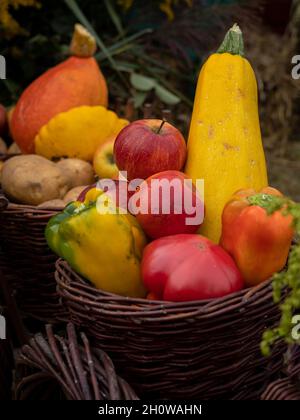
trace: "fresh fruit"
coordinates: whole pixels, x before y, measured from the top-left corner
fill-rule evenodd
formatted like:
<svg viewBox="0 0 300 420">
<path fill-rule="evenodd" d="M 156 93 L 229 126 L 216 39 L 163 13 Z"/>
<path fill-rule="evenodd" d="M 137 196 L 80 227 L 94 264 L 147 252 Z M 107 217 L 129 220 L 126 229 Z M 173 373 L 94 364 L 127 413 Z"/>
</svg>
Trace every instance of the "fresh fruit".
<svg viewBox="0 0 300 420">
<path fill-rule="evenodd" d="M 12 116 L 11 129 L 12 136 L 14 140 L 19 146 L 23 153 L 35 153 L 34 140 L 41 128 L 57 115 L 70 109 L 84 105 L 93 106 L 100 105 L 107 106 L 108 95 L 106 82 L 100 69 L 93 55 L 96 49 L 95 39 L 80 25 L 76 24 L 71 47 L 71 57 L 46 72 L 28 86 L 19 99 Z"/>
<path fill-rule="evenodd" d="M 254 72 L 249 62 L 244 58 L 242 34 L 238 26 L 234 25 L 227 34 L 223 43 L 217 53 L 210 56 L 201 71 L 198 82 L 188 142 L 188 156 L 185 171 L 193 180 L 204 179 L 206 216 L 203 224 L 200 229 L 200 233 L 214 241 L 219 242 L 221 231 L 221 217 L 224 206 L 236 190 L 244 188 L 252 188 L 259 190 L 268 185 L 266 166 L 260 131 L 257 96 L 257 86 Z"/>
<path fill-rule="evenodd" d="M 286 263 L 291 246 L 294 233 L 293 224 L 293 219 L 291 215 L 284 216 L 280 209 L 269 216 L 264 206 L 270 206 L 273 201 L 276 205 L 276 199 L 283 196 L 279 191 L 270 187 L 266 187 L 258 193 L 253 190 L 241 190 L 236 193 L 224 208 L 222 219 L 223 224 L 222 234 L 220 243 L 223 248 L 232 255 L 245 281 L 246 285 L 253 286 L 258 284 L 269 278 L 276 272 L 282 270 Z"/>
<path fill-rule="evenodd" d="M 57 166 L 63 171 L 65 175 L 69 180 L 69 184 L 71 188 L 78 187 L 84 185 L 88 185 L 92 184 L 95 180 L 93 168 L 91 164 L 85 161 L 79 159 L 73 158 L 65 159 L 57 162 Z"/>
<path fill-rule="evenodd" d="M 49 246 L 53 251 L 66 260 L 75 270 L 93 283 L 96 287 L 108 292 L 115 293 L 125 296 L 138 297 L 145 297 L 146 291 L 141 280 L 140 265 L 143 249 L 146 243 L 146 239 L 142 230 L 133 216 L 126 214 L 115 214 L 107 213 L 105 207 L 105 214 L 100 211 L 99 204 L 73 202 L 67 206 L 64 212 L 53 217 L 49 222 L 46 229 L 46 238 Z M 107 195 L 104 200 L 111 205 L 111 200 Z"/>
<path fill-rule="evenodd" d="M 0 105 L 0 136 L 3 136 L 5 133 L 7 129 L 7 116 L 6 109 L 1 103 Z"/>
<path fill-rule="evenodd" d="M 93 166 L 96 173 L 100 178 L 114 178 L 118 177 L 119 171 L 114 159 L 114 153 L 113 153 L 116 136 L 114 135 L 108 138 L 103 144 L 99 146 L 94 155 L 93 162 Z"/>
<path fill-rule="evenodd" d="M 146 119 L 133 122 L 123 129 L 116 138 L 114 149 L 115 162 L 120 170 L 127 171 L 127 177 L 128 181 L 135 179 L 145 179 L 159 172 L 167 170 L 176 170 L 180 171 L 183 167 L 186 159 L 186 144 L 183 136 L 177 129 L 167 122 L 155 119 Z"/>
<path fill-rule="evenodd" d="M 5 194 L 13 201 L 24 204 L 33 205 L 38 205 L 50 200 L 63 198 L 66 193 L 69 189 L 68 179 L 55 163 L 36 155 L 20 155 L 8 159 L 4 164 L 2 170 L 2 188 Z"/>
<path fill-rule="evenodd" d="M 97 193 L 98 194 L 96 186 L 97 186 L 97 183 L 93 183 L 82 190 L 78 196 L 76 201 L 82 202 L 82 203 L 86 201 L 86 203 L 89 201 L 95 201 L 97 197 Z M 94 198 L 88 198 L 87 199 L 87 195 L 92 189 L 93 191 L 88 195 L 91 197 L 91 193 L 92 194 Z"/>
<path fill-rule="evenodd" d="M 128 124 L 127 120 L 119 118 L 116 113 L 101 106 L 81 106 L 61 113 L 50 120 L 48 124 L 44 125 L 38 134 L 35 139 L 35 147 L 36 153 L 49 159 L 65 157 L 83 159 L 81 160 L 92 161 L 96 150 L 105 140 L 110 135 L 115 135 L 119 133 L 121 129 Z"/>
<path fill-rule="evenodd" d="M 115 179 L 104 179 L 97 182 L 97 183 L 87 187 L 78 195 L 77 201 L 83 202 L 86 204 L 96 201 L 99 196 L 104 192 L 108 196 L 110 197 L 117 207 L 128 211 L 128 202 L 131 197 L 136 191 L 129 191 L 128 182 L 123 180 Z"/>
<path fill-rule="evenodd" d="M 142 275 L 145 286 L 153 295 L 156 299 L 179 302 L 218 298 L 240 290 L 243 286 L 243 282 L 242 277 L 231 256 L 219 246 L 214 244 L 208 239 L 200 235 L 194 234 L 182 234 L 161 238 L 156 240 L 147 245 L 143 253 L 142 266 Z"/>
<path fill-rule="evenodd" d="M 139 186 L 139 190 L 132 197 L 133 203 L 137 203 L 139 210 L 137 213 L 129 206 L 129 210 L 135 214 L 144 231 L 149 237 L 153 239 L 169 235 L 173 235 L 183 233 L 195 233 L 203 221 L 204 211 L 203 202 L 200 197 L 200 194 L 192 183 L 187 183 L 188 179 L 186 175 L 177 171 L 164 171 L 150 177 Z"/>
</svg>

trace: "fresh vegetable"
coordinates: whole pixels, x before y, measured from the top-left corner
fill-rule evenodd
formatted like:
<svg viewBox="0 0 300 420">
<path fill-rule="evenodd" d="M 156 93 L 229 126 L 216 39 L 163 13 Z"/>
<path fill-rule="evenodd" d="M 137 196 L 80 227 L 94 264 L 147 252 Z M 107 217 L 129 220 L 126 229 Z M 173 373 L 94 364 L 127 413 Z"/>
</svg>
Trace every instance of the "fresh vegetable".
<svg viewBox="0 0 300 420">
<path fill-rule="evenodd" d="M 272 283 L 273 289 L 273 296 L 275 304 L 280 304 L 281 318 L 278 326 L 270 330 L 264 331 L 263 338 L 261 345 L 261 349 L 264 355 L 270 355 L 272 346 L 280 339 L 284 339 L 288 343 L 300 343 L 297 337 L 299 330 L 299 320 L 293 316 L 299 314 L 300 306 L 300 245 L 299 241 L 300 235 L 300 204 L 293 201 L 285 197 L 274 197 L 270 201 L 270 197 L 266 196 L 260 199 L 260 204 L 266 211 L 269 216 L 279 211 L 286 217 L 292 216 L 293 224 L 298 242 L 291 247 L 287 268 L 274 275 Z M 297 333 L 295 337 L 293 330 Z"/>
<path fill-rule="evenodd" d="M 123 129 L 116 138 L 114 149 L 114 155 L 116 163 L 119 169 L 123 171 L 127 171 L 127 179 L 130 180 L 139 178 L 143 180 L 159 172 L 167 170 L 176 170 L 180 171 L 183 167 L 186 159 L 186 144 L 183 136 L 174 126 L 164 121 L 153 119 L 144 119 L 135 121 Z"/>
<path fill-rule="evenodd" d="M 115 140 L 117 135 L 112 135 L 107 138 L 104 143 L 99 146 L 96 151 L 93 158 L 93 166 L 96 173 L 100 178 L 118 178 L 119 170 L 115 162 L 113 153 Z"/>
<path fill-rule="evenodd" d="M 100 105 L 107 107 L 108 94 L 106 82 L 100 69 L 93 55 L 96 49 L 95 40 L 81 25 L 76 24 L 70 50 L 71 57 L 44 73 L 30 85 L 25 90 L 18 101 L 12 116 L 11 126 L 11 130 L 14 141 L 16 142 L 24 153 L 34 153 L 34 139 L 42 127 L 46 124 L 55 116 L 72 108 L 84 105 L 93 106 Z"/>
<path fill-rule="evenodd" d="M 3 139 L 0 136 L 0 154 L 6 154 L 8 149 L 7 150 L 7 146 Z"/>
<path fill-rule="evenodd" d="M 234 25 L 227 34 L 223 43 L 216 54 L 211 55 L 202 68 L 198 81 L 188 142 L 188 155 L 185 171 L 193 180 L 204 179 L 205 185 L 205 198 L 206 216 L 200 232 L 218 244 L 221 234 L 221 216 L 224 207 L 234 192 L 243 188 L 253 188 L 258 191 L 268 185 L 265 159 L 261 137 L 258 112 L 257 91 L 257 86 L 254 72 L 249 62 L 244 58 L 243 41 L 242 34 L 238 26 Z"/>
<path fill-rule="evenodd" d="M 66 177 L 68 177 L 70 186 L 72 188 L 79 187 L 79 186 L 92 184 L 95 180 L 93 168 L 91 164 L 85 161 L 79 159 L 73 158 L 65 159 L 57 162 L 57 166 L 63 171 Z"/>
<path fill-rule="evenodd" d="M 19 147 L 16 143 L 13 142 L 9 147 L 7 151 L 9 155 L 10 154 L 21 154 L 21 151 Z"/>
<path fill-rule="evenodd" d="M 128 183 L 126 180 L 112 179 L 110 185 L 107 185 L 106 180 L 99 180 L 97 183 L 87 187 L 78 195 L 77 201 L 88 203 L 96 200 L 103 192 L 111 198 L 115 203 L 117 207 L 121 208 L 124 210 L 128 211 L 128 202 L 130 198 L 131 198 L 135 191 L 129 191 L 128 187 Z"/>
<path fill-rule="evenodd" d="M 63 200 L 59 199 L 53 199 L 40 204 L 37 207 L 41 209 L 56 209 L 60 210 L 64 208 L 66 204 Z"/>
<path fill-rule="evenodd" d="M 50 120 L 48 124 L 44 125 L 38 134 L 35 139 L 35 147 L 36 153 L 49 159 L 65 157 L 73 158 L 77 158 L 91 162 L 96 150 L 106 139 L 110 135 L 118 134 L 122 128 L 128 124 L 127 120 L 119 118 L 115 113 L 101 106 L 81 106 L 59 114 Z"/>
<path fill-rule="evenodd" d="M 243 285 L 243 280 L 232 258 L 220 246 L 216 245 L 206 238 L 200 235 L 194 234 L 182 234 L 180 235 L 170 236 L 158 239 L 147 245 L 144 251 L 142 263 L 142 275 L 145 286 L 158 299 L 169 301 L 189 301 L 216 298 L 218 298 L 242 289 Z"/>
<path fill-rule="evenodd" d="M 23 204 L 34 205 L 38 205 L 47 201 L 59 198 L 63 198 L 69 188 L 69 183 L 68 179 L 57 165 L 42 157 L 34 155 L 21 155 L 10 158 L 4 163 L 2 171 L 2 188 L 6 195 L 12 200 Z"/>
<path fill-rule="evenodd" d="M 135 214 L 144 231 L 150 238 L 154 239 L 165 236 L 183 233 L 195 233 L 203 221 L 204 211 L 203 201 L 193 184 L 184 183 L 189 180 L 186 175 L 178 171 L 164 171 L 150 177 L 139 186 L 139 190 L 132 197 L 133 203 L 138 203 Z"/>
<path fill-rule="evenodd" d="M 292 217 L 283 215 L 279 210 L 275 212 L 269 217 L 266 211 L 261 205 L 266 201 L 272 201 L 276 197 L 281 197 L 282 195 L 279 191 L 270 187 L 266 187 L 258 193 L 253 190 L 241 190 L 236 193 L 224 208 L 222 219 L 222 234 L 220 244 L 234 259 L 238 267 L 241 272 L 247 286 L 253 286 L 258 284 L 271 277 L 275 272 L 279 271 L 285 266 L 290 248 L 294 232 L 292 225 Z"/>
<path fill-rule="evenodd" d="M 77 201 L 78 197 L 87 187 L 88 186 L 76 186 L 67 192 L 63 199 L 64 205 L 74 201 Z"/>
<path fill-rule="evenodd" d="M 96 287 L 108 292 L 134 297 L 144 297 L 146 292 L 142 283 L 140 271 L 140 262 L 146 241 L 145 236 L 135 218 L 127 214 L 113 214 L 109 212 L 116 207 L 107 194 L 102 194 L 96 202 L 81 203 L 76 201 L 68 205 L 63 212 L 55 216 L 50 220 L 46 229 L 46 238 L 49 246 L 53 251 L 66 260 L 75 270 L 93 283 Z"/>
</svg>

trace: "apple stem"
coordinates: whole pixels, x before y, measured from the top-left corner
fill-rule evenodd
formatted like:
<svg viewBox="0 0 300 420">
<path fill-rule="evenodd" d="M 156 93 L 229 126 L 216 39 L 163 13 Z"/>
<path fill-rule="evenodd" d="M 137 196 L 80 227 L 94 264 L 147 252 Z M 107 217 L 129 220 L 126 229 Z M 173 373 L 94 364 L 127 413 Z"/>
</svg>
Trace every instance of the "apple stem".
<svg viewBox="0 0 300 420">
<path fill-rule="evenodd" d="M 163 119 L 157 131 L 157 134 L 159 134 L 162 129 L 164 125 L 167 121 L 164 119 Z"/>
</svg>

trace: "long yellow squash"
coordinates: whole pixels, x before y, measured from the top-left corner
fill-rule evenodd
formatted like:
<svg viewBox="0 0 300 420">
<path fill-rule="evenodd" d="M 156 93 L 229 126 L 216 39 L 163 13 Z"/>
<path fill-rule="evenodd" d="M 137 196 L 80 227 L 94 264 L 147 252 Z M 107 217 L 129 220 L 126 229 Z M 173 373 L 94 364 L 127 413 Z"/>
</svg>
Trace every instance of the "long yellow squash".
<svg viewBox="0 0 300 420">
<path fill-rule="evenodd" d="M 257 86 L 254 72 L 250 64 L 243 56 L 243 40 L 242 33 L 238 26 L 234 25 L 227 33 L 223 42 L 217 53 L 210 56 L 202 68 L 199 78 L 196 93 L 188 141 L 188 155 L 185 172 L 195 181 L 204 178 L 205 220 L 199 232 L 218 243 L 221 233 L 221 217 L 225 204 L 236 191 L 242 188 L 253 188 L 259 191 L 268 184 L 264 152 L 262 144 L 258 112 Z"/>
</svg>

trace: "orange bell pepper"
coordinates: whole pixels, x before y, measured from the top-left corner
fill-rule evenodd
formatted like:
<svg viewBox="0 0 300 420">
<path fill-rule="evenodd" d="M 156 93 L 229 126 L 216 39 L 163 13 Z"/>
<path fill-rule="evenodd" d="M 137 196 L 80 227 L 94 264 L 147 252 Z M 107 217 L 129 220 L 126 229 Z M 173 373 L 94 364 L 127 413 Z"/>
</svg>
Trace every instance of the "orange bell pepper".
<svg viewBox="0 0 300 420">
<path fill-rule="evenodd" d="M 291 215 L 284 215 L 282 211 L 278 210 L 269 215 L 267 210 L 277 198 L 283 195 L 277 190 L 271 187 L 266 187 L 258 193 L 254 189 L 239 190 L 226 205 L 223 211 L 222 220 L 222 233 L 220 244 L 234 259 L 244 279 L 246 285 L 253 286 L 258 284 L 271 277 L 274 273 L 283 269 L 286 264 L 294 233 L 292 224 L 293 220 Z"/>
</svg>

